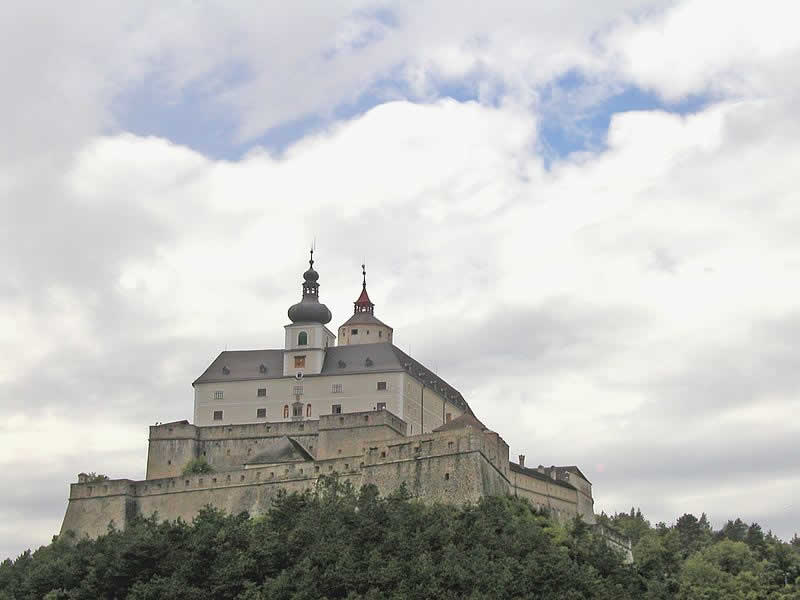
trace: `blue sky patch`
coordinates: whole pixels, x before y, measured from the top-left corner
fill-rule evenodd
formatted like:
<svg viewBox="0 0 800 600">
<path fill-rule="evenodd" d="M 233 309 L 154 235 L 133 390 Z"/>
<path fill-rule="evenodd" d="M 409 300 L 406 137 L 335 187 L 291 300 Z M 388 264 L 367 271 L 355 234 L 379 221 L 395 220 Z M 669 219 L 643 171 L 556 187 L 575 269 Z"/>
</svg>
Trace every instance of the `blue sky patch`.
<svg viewBox="0 0 800 600">
<path fill-rule="evenodd" d="M 487 83 L 490 93 L 480 100 L 496 105 L 506 92 L 501 82 L 492 81 L 490 74 L 474 74 L 462 80 L 431 80 L 430 95 L 418 99 L 403 78 L 399 67 L 375 83 L 354 101 L 341 103 L 326 115 L 305 115 L 272 128 L 256 138 L 243 143 L 236 142 L 237 119 L 230 107 L 219 101 L 219 93 L 246 80 L 249 75 L 245 67 L 234 66 L 208 79 L 214 83 L 192 84 L 175 93 L 155 76 L 118 97 L 114 104 L 114 112 L 119 127 L 138 135 L 152 135 L 166 138 L 177 144 L 184 145 L 215 159 L 236 160 L 258 145 L 278 155 L 293 143 L 338 121 L 352 119 L 383 103 L 393 100 L 429 101 L 447 97 L 462 102 L 479 100 L 480 86 Z M 710 102 L 706 97 L 692 97 L 678 103 L 666 103 L 654 93 L 635 87 L 588 80 L 577 71 L 570 71 L 541 89 L 537 109 L 540 120 L 539 149 L 548 165 L 575 152 L 603 150 L 610 121 L 614 114 L 636 110 L 662 110 L 678 114 L 687 114 L 701 109 Z"/>
</svg>

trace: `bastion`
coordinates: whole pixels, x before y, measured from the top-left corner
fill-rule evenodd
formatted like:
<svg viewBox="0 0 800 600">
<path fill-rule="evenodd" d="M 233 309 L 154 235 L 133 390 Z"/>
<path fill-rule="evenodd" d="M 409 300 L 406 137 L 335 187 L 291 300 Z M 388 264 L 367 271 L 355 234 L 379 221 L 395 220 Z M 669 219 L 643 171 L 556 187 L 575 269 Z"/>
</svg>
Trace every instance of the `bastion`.
<svg viewBox="0 0 800 600">
<path fill-rule="evenodd" d="M 406 422 L 387 410 L 321 415 L 320 420 L 211 426 L 198 426 L 182 421 L 150 426 L 146 479 L 139 481 L 124 479 L 91 481 L 83 474 L 70 487 L 69 501 L 61 532 L 94 537 L 106 532 L 111 523 L 122 530 L 134 515 L 157 515 L 159 519 L 189 521 L 207 504 L 235 514 L 245 511 L 252 515 L 264 513 L 279 490 L 290 492 L 313 488 L 321 475 L 336 475 L 358 487 L 373 483 L 383 495 L 393 492 L 403 483 L 413 496 L 427 502 L 470 503 L 488 495 L 517 495 L 527 498 L 538 507 L 549 510 L 557 519 L 568 519 L 578 515 L 593 524 L 591 486 L 575 467 L 529 469 L 508 460 L 508 447 L 504 440 L 472 417 L 461 417 L 430 433 L 408 436 Z M 182 475 L 183 468 L 193 459 L 203 459 L 214 469 L 212 473 Z"/>
</svg>

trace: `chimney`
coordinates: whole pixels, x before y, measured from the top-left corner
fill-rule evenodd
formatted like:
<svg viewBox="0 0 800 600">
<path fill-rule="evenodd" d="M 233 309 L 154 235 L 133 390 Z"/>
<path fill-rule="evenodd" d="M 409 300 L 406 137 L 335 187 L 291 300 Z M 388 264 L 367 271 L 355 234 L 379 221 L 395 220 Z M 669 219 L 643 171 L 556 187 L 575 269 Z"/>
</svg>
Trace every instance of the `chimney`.
<svg viewBox="0 0 800 600">
<path fill-rule="evenodd" d="M 520 467 L 524 467 L 525 465 L 525 455 L 523 454 L 519 454 L 518 457 Z"/>
</svg>

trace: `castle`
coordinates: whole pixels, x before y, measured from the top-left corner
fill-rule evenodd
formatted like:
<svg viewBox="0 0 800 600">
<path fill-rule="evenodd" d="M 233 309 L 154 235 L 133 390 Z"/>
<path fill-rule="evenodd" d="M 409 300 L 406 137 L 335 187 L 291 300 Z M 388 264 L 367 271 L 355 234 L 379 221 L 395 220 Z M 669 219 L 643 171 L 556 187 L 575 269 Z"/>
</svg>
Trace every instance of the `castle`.
<svg viewBox="0 0 800 600">
<path fill-rule="evenodd" d="M 392 344 L 393 329 L 377 318 L 366 288 L 366 274 L 362 264 L 363 286 L 352 316 L 338 328 L 338 337 L 325 326 L 332 318 L 330 310 L 319 300 L 319 274 L 314 270 L 313 249 L 308 269 L 303 275 L 302 300 L 289 308 L 283 349 L 223 351 L 194 383 L 194 420 L 151 425 L 145 480 L 95 480 L 82 473 L 72 485 L 61 531 L 92 537 L 105 533 L 110 522 L 122 529 L 133 516 L 157 514 L 160 519 L 190 519 L 207 504 L 232 512 L 264 513 L 279 490 L 300 491 L 313 487 L 321 475 L 335 474 L 357 486 L 374 483 L 382 494 L 388 494 L 404 483 L 411 494 L 425 501 L 473 502 L 486 495 L 514 495 L 524 497 L 562 521 L 578 516 L 594 525 L 592 485 L 577 466 L 526 467 L 524 457 L 510 463 L 508 444 L 476 418 L 463 396 L 447 382 Z M 190 461 L 208 463 L 212 472 L 194 473 L 185 471 Z M 606 530 L 609 542 L 630 553 L 629 543 Z"/>
</svg>

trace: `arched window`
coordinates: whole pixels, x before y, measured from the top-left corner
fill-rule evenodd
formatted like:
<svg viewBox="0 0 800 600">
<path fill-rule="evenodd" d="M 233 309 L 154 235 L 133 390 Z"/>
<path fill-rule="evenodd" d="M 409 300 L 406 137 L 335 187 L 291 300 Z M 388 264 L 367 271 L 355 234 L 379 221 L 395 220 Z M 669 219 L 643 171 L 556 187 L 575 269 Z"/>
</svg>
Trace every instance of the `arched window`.
<svg viewBox="0 0 800 600">
<path fill-rule="evenodd" d="M 301 331 L 298 336 L 298 345 L 307 345 L 308 343 L 308 336 L 307 332 L 303 331 Z"/>
<path fill-rule="evenodd" d="M 284 418 L 288 418 L 289 416 L 289 408 L 288 404 L 286 405 L 284 405 L 283 412 L 283 416 Z"/>
<path fill-rule="evenodd" d="M 306 417 L 310 417 L 311 415 L 311 404 L 307 404 L 306 409 Z"/>
</svg>

